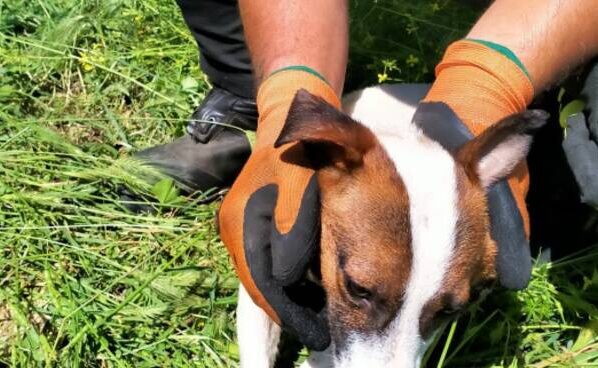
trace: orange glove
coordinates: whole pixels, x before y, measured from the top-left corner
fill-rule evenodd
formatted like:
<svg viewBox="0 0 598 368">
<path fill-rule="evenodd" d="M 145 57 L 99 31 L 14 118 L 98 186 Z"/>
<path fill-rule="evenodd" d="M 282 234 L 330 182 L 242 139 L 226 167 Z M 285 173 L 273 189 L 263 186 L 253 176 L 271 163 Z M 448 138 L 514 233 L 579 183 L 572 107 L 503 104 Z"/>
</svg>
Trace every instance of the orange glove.
<svg viewBox="0 0 598 368">
<path fill-rule="evenodd" d="M 476 137 L 490 126 L 509 115 L 524 111 L 532 100 L 534 95 L 534 90 L 531 82 L 523 65 L 504 54 L 477 41 L 469 40 L 463 40 L 454 43 L 448 47 L 443 59 L 436 68 L 437 79 L 423 101 L 430 102 L 443 102 L 447 104 Z M 525 202 L 529 184 L 529 178 L 526 165 L 522 163 L 508 180 L 524 222 L 525 231 L 529 236 L 529 219 Z M 504 49 L 507 54 L 510 52 Z"/>
<path fill-rule="evenodd" d="M 298 305 L 289 298 L 288 289 L 302 277 L 319 244 L 319 203 L 317 185 L 314 172 L 310 169 L 283 161 L 282 152 L 287 157 L 302 157 L 302 145 L 290 144 L 274 149 L 274 143 L 282 128 L 295 93 L 302 88 L 323 98 L 334 106 L 340 106 L 340 101 L 330 86 L 316 73 L 305 67 L 292 67 L 276 72 L 263 82 L 258 91 L 257 102 L 259 116 L 256 143 L 249 159 L 222 204 L 219 215 L 219 226 L 221 238 L 229 251 L 240 280 L 256 304 L 266 311 L 268 315 L 285 329 L 294 334 L 308 347 L 317 350 L 323 350 L 329 345 L 330 337 L 326 321 L 309 308 Z"/>
<path fill-rule="evenodd" d="M 462 40 L 454 43 L 448 47 L 442 60 L 436 67 L 436 80 L 414 115 L 414 122 L 420 125 L 425 132 L 437 140 L 447 149 L 452 151 L 469 139 L 480 134 L 491 125 L 512 114 L 524 111 L 534 96 L 533 86 L 523 65 L 511 51 L 502 46 L 490 42 L 478 40 Z M 531 259 L 528 242 L 529 234 L 529 218 L 525 202 L 529 184 L 529 179 L 526 165 L 522 162 L 506 182 L 499 182 L 490 189 L 488 195 L 492 235 L 498 246 L 497 269 L 499 279 L 503 285 L 509 288 L 519 289 L 527 285 L 531 272 Z"/>
</svg>

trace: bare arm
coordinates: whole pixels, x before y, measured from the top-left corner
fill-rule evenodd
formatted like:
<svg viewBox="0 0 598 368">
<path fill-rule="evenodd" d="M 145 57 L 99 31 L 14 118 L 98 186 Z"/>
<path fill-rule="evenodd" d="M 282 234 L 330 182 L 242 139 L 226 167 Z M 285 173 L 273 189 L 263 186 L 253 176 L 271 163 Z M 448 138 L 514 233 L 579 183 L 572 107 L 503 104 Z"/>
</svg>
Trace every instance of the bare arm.
<svg viewBox="0 0 598 368">
<path fill-rule="evenodd" d="M 247 43 L 249 47 L 258 83 L 274 71 L 287 66 L 296 65 L 306 65 L 321 73 L 339 96 L 342 90 L 346 68 L 348 48 L 348 13 L 346 0 L 240 0 L 240 7 Z"/>
<path fill-rule="evenodd" d="M 573 68 L 598 53 L 598 0 L 496 0 L 477 22 L 468 35 L 468 38 L 488 40 L 506 46 L 518 56 L 528 70 L 536 92 L 540 92 L 565 75 Z"/>
</svg>

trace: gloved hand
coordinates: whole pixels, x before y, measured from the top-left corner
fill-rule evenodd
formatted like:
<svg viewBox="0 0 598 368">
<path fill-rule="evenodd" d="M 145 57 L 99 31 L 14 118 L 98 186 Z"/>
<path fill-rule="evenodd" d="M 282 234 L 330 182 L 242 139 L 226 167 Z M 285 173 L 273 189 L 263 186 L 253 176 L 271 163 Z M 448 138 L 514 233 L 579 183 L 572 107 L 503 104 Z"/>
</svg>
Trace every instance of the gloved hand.
<svg viewBox="0 0 598 368">
<path fill-rule="evenodd" d="M 563 142 L 563 148 L 568 162 L 576 179 L 580 192 L 582 202 L 598 208 L 598 62 L 592 68 L 586 79 L 581 93 L 581 97 L 586 104 L 583 112 L 568 117 L 567 122 L 566 136 Z"/>
<path fill-rule="evenodd" d="M 534 96 L 533 87 L 524 67 L 514 54 L 502 46 L 485 41 L 473 40 L 462 40 L 454 43 L 448 48 L 441 62 L 436 68 L 436 80 L 427 95 L 417 109 L 413 119 L 427 135 L 436 140 L 448 151 L 453 152 L 468 140 L 480 134 L 488 127 L 509 115 L 524 111 Z M 500 283 L 505 287 L 512 289 L 520 289 L 526 287 L 530 279 L 532 265 L 529 244 L 529 222 L 525 199 L 529 183 L 527 168 L 524 164 L 518 166 L 509 179 L 495 184 L 488 192 L 488 200 L 490 215 L 491 235 L 497 245 L 496 269 Z"/>
<path fill-rule="evenodd" d="M 234 265 L 241 281 L 256 304 L 266 311 L 269 316 L 286 330 L 296 335 L 303 344 L 314 350 L 323 350 L 329 345 L 330 339 L 327 322 L 311 309 L 294 303 L 289 297 L 288 288 L 301 278 L 319 244 L 319 202 L 316 178 L 312 170 L 302 166 L 290 164 L 284 161 L 298 162 L 297 158 L 283 161 L 281 154 L 301 156 L 302 147 L 298 144 L 274 148 L 274 143 L 282 128 L 295 93 L 301 88 L 321 97 L 336 107 L 340 107 L 340 101 L 330 86 L 315 73 L 308 72 L 303 68 L 288 68 L 273 74 L 260 85 L 257 97 L 259 116 L 256 141 L 252 154 L 224 200 L 219 213 L 219 229 L 221 237 L 232 257 Z"/>
</svg>

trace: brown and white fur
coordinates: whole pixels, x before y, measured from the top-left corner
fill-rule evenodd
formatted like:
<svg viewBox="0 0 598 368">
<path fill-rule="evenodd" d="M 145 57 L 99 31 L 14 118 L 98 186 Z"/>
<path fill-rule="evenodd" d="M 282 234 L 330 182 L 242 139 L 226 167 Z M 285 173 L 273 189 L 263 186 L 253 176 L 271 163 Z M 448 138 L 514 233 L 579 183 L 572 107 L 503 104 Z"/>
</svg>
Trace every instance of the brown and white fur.
<svg viewBox="0 0 598 368">
<path fill-rule="evenodd" d="M 481 136 L 467 143 L 455 155 L 446 151 L 411 122 L 417 100 L 425 91 L 422 86 L 373 87 L 350 95 L 345 99 L 344 109 L 351 119 L 303 90 L 296 97 L 278 143 L 301 141 L 314 162 L 321 193 L 322 210 L 321 267 L 322 283 L 327 295 L 327 310 L 332 342 L 326 352 L 313 352 L 303 367 L 417 367 L 441 319 L 468 303 L 472 288 L 495 277 L 496 246 L 490 237 L 485 190 L 496 181 L 505 177 L 525 157 L 532 139 L 530 126 L 540 126 L 546 118 L 543 112 L 531 111 L 504 120 Z M 252 300 L 241 286 L 237 314 L 241 367 L 272 367 L 281 331 Z"/>
</svg>

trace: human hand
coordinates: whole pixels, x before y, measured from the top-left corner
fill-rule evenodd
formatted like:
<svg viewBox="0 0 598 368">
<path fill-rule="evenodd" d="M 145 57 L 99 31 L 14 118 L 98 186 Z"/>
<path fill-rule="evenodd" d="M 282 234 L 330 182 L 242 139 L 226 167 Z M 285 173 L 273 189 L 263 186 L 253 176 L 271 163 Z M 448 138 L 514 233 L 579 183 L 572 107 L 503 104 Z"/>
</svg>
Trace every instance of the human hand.
<svg viewBox="0 0 598 368">
<path fill-rule="evenodd" d="M 229 251 L 240 279 L 255 303 L 283 328 L 297 336 L 302 343 L 313 350 L 323 350 L 329 345 L 330 339 L 327 322 L 312 309 L 295 303 L 289 296 L 287 289 L 301 279 L 316 252 L 319 242 L 319 203 L 317 185 L 313 170 L 306 167 L 288 162 L 301 162 L 302 148 L 301 144 L 290 144 L 274 149 L 274 143 L 282 128 L 289 108 L 297 90 L 303 88 L 321 97 L 338 107 L 340 103 L 335 93 L 322 79 L 308 72 L 295 70 L 287 70 L 273 74 L 260 87 L 257 100 L 260 115 L 255 147 L 247 163 L 224 200 L 219 215 L 219 228 L 222 239 Z"/>
</svg>

